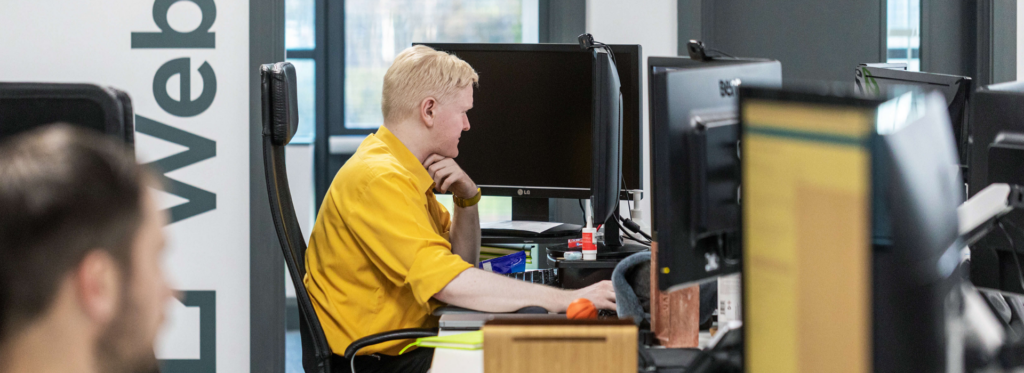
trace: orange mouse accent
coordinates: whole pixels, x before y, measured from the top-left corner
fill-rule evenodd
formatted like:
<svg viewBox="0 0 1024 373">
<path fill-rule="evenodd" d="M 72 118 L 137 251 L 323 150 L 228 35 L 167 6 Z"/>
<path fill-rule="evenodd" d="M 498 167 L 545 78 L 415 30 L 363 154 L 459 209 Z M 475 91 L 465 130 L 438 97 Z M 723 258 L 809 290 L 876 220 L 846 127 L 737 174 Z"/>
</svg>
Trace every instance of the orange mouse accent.
<svg viewBox="0 0 1024 373">
<path fill-rule="evenodd" d="M 566 317 L 569 319 L 596 319 L 598 314 L 597 309 L 591 301 L 585 298 L 580 298 L 573 301 L 567 308 Z"/>
</svg>

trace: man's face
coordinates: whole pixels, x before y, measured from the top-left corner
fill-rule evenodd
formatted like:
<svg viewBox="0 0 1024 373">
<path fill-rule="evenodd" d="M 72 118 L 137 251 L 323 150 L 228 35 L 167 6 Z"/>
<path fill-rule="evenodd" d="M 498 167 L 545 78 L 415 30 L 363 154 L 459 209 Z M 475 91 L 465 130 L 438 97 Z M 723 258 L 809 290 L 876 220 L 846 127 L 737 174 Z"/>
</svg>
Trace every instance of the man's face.
<svg viewBox="0 0 1024 373">
<path fill-rule="evenodd" d="M 433 151 L 437 154 L 450 158 L 458 157 L 458 144 L 462 132 L 470 130 L 470 124 L 466 113 L 473 107 L 473 85 L 468 85 L 446 101 L 439 104 L 435 113 L 434 125 L 431 131 L 437 148 Z"/>
<path fill-rule="evenodd" d="M 151 192 L 147 191 L 143 196 L 143 219 L 133 243 L 130 267 L 120 306 L 120 311 L 103 334 L 99 342 L 99 362 L 105 366 L 104 372 L 128 372 L 155 371 L 157 362 L 154 353 L 154 341 L 165 316 L 164 311 L 172 292 L 165 279 L 161 266 L 161 257 L 164 251 L 165 239 L 162 227 L 166 224 L 166 217 L 156 206 Z"/>
</svg>

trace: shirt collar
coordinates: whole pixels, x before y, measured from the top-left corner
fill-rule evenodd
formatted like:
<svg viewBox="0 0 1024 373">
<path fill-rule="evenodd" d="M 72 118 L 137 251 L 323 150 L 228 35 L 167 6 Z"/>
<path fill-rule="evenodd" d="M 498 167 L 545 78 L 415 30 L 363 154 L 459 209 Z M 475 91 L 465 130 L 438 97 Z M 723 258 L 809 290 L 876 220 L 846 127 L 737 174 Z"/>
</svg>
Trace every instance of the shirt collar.
<svg viewBox="0 0 1024 373">
<path fill-rule="evenodd" d="M 424 192 L 429 191 L 434 183 L 433 180 L 427 171 L 412 152 L 388 129 L 384 126 L 380 126 L 374 136 L 385 144 L 401 165 L 414 175 L 417 188 Z"/>
</svg>

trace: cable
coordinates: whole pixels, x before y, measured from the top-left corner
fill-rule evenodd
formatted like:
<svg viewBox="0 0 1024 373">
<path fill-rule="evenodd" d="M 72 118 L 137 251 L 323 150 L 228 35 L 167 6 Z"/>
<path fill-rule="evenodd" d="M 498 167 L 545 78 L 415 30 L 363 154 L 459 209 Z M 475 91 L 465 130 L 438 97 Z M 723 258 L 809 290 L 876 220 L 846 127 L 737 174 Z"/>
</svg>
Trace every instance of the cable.
<svg viewBox="0 0 1024 373">
<path fill-rule="evenodd" d="M 583 220 L 585 223 L 587 219 L 587 215 L 582 201 L 584 201 L 582 199 L 578 199 L 580 209 L 583 216 Z"/>
<path fill-rule="evenodd" d="M 633 235 L 633 233 L 627 230 L 622 230 L 625 234 L 629 238 L 641 245 L 649 247 L 653 244 L 649 241 L 644 240 L 641 238 Z"/>
<path fill-rule="evenodd" d="M 646 239 L 638 239 L 633 235 L 635 232 L 628 228 L 624 222 L 624 220 L 620 215 L 615 215 L 616 221 L 618 224 L 620 232 L 624 232 L 631 238 L 639 242 L 646 242 Z"/>
<path fill-rule="evenodd" d="M 735 58 L 737 58 L 736 57 L 717 49 L 706 47 L 705 48 L 706 50 L 718 53 L 726 57 Z"/>
<path fill-rule="evenodd" d="M 621 231 L 626 233 L 629 237 L 635 241 L 650 246 L 652 243 L 650 237 L 641 231 L 634 232 L 633 230 L 628 227 L 624 219 L 620 216 L 616 214 L 616 218 L 619 223 Z M 644 237 L 643 238 L 639 238 L 634 235 L 637 232 Z"/>
<path fill-rule="evenodd" d="M 604 48 L 609 55 L 612 60 L 613 64 L 617 65 L 617 61 L 614 53 L 610 46 L 606 44 L 599 42 L 595 41 L 593 45 L 595 47 L 599 47 Z"/>
<path fill-rule="evenodd" d="M 620 218 L 623 226 L 627 229 L 642 236 L 648 240 L 648 241 L 652 241 L 651 236 L 645 232 L 644 233 L 639 225 L 631 220 L 632 219 L 624 218 L 625 219 Z"/>
<path fill-rule="evenodd" d="M 1019 251 L 1013 241 L 1011 236 L 1003 224 L 1002 220 L 997 221 L 997 225 L 1002 231 L 1009 242 L 1011 247 L 1011 255 L 1014 260 L 1016 266 L 1018 271 L 1018 279 L 1020 282 L 1021 288 L 1024 289 L 1024 271 L 1022 271 L 1022 267 L 1018 258 Z M 1009 224 L 1019 230 L 1021 229 L 1010 223 Z"/>
</svg>

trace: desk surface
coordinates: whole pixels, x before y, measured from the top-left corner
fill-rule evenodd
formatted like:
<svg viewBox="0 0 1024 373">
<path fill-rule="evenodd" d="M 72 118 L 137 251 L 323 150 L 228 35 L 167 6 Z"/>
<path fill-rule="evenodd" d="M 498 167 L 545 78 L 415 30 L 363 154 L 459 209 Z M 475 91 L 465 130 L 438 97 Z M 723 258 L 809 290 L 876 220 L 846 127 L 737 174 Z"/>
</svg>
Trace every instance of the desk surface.
<svg viewBox="0 0 1024 373">
<path fill-rule="evenodd" d="M 434 353 L 431 370 L 432 373 L 483 373 L 483 350 L 470 351 L 438 348 Z M 704 349 L 712 338 L 708 332 L 700 332 L 699 337 L 699 343 L 698 347 Z M 438 335 L 442 336 L 463 333 L 466 331 L 457 331 L 441 330 Z"/>
</svg>

